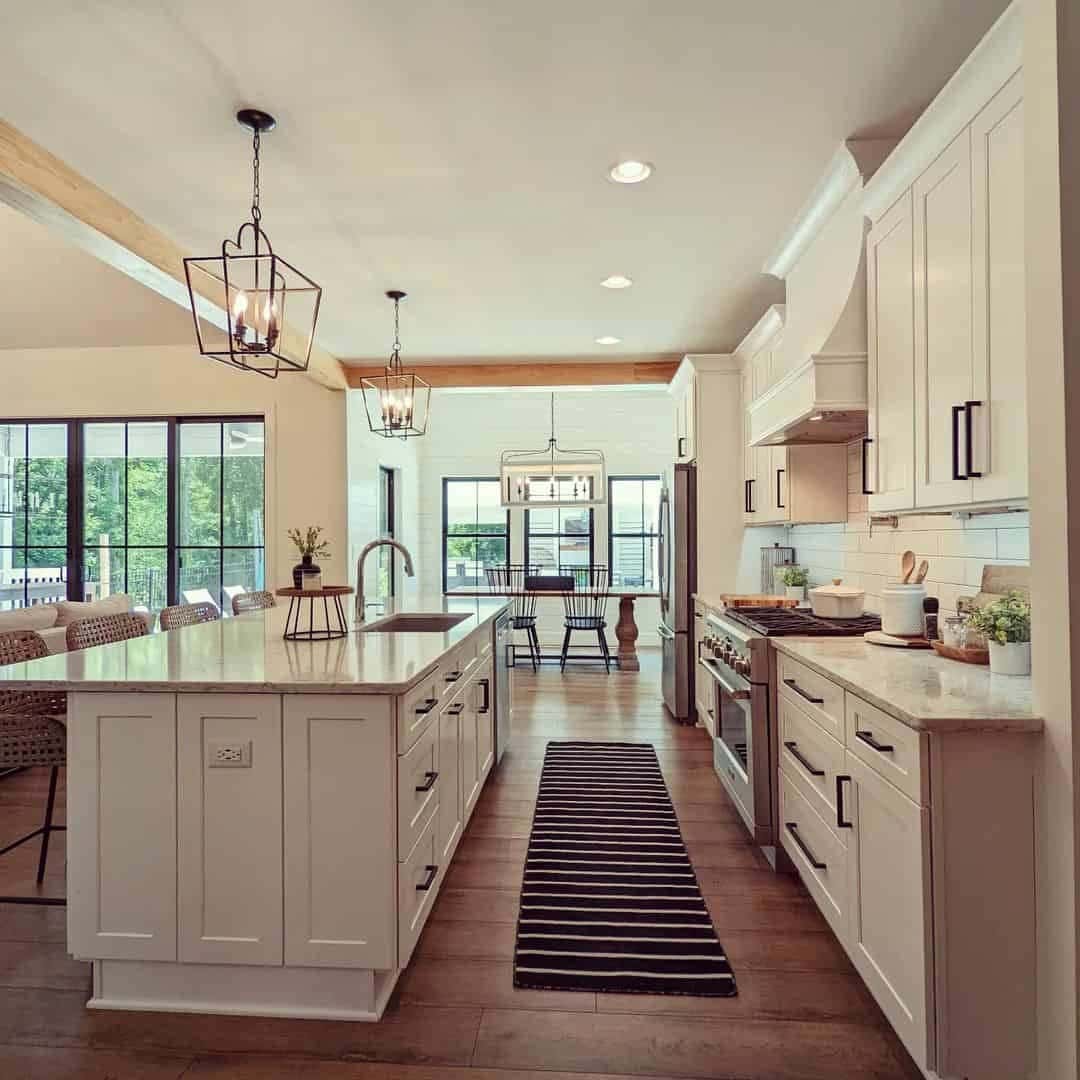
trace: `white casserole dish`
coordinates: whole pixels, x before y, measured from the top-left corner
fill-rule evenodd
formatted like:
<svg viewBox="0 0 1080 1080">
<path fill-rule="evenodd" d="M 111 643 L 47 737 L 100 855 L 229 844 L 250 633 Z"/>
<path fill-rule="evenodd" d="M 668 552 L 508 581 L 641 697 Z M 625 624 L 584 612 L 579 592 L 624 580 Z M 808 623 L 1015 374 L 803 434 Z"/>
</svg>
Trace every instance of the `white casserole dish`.
<svg viewBox="0 0 1080 1080">
<path fill-rule="evenodd" d="M 856 618 L 864 614 L 865 590 L 849 586 L 844 586 L 841 579 L 834 579 L 831 585 L 814 587 L 808 593 L 814 615 L 825 618 Z"/>
</svg>

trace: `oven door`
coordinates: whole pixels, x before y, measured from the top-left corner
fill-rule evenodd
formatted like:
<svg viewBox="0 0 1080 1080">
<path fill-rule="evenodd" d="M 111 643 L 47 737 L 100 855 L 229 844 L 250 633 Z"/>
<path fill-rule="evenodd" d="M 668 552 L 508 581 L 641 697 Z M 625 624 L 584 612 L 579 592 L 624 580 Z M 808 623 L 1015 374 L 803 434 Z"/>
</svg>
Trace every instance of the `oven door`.
<svg viewBox="0 0 1080 1080">
<path fill-rule="evenodd" d="M 722 783 L 732 798 L 751 831 L 755 832 L 755 806 L 753 786 L 754 767 L 753 720 L 753 687 L 747 682 L 730 677 L 715 664 L 703 659 L 700 664 L 715 684 L 715 720 L 714 767 Z"/>
</svg>

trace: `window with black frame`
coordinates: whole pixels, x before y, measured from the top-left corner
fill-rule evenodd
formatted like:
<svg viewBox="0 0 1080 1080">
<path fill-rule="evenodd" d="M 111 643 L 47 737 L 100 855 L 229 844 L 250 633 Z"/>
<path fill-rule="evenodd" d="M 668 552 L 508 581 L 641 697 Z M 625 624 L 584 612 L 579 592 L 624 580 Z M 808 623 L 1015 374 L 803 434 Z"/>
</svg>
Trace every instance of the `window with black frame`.
<svg viewBox="0 0 1080 1080">
<path fill-rule="evenodd" d="M 609 561 L 612 587 L 649 592 L 658 589 L 659 561 L 659 514 L 661 487 L 660 476 L 644 476 L 609 477 Z"/>
<path fill-rule="evenodd" d="M 485 588 L 487 584 L 486 568 L 492 566 L 507 566 L 509 562 L 510 542 L 510 512 L 501 506 L 500 480 L 490 477 L 467 477 L 463 478 L 443 478 L 443 591 L 461 588 Z"/>
<path fill-rule="evenodd" d="M 533 507 L 525 511 L 525 563 L 537 567 L 540 574 L 555 574 L 561 570 L 593 566 L 593 509 L 585 507 L 559 507 L 543 508 Z"/>
</svg>

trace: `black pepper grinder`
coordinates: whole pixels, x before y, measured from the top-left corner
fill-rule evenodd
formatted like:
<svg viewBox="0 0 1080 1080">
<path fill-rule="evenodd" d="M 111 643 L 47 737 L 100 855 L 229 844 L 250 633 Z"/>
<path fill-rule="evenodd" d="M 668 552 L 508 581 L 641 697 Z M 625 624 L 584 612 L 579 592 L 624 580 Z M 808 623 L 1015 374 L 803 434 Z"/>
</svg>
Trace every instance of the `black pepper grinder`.
<svg viewBox="0 0 1080 1080">
<path fill-rule="evenodd" d="M 924 620 L 924 635 L 928 641 L 938 640 L 939 636 L 939 600 L 935 597 L 926 597 L 923 602 Z"/>
</svg>

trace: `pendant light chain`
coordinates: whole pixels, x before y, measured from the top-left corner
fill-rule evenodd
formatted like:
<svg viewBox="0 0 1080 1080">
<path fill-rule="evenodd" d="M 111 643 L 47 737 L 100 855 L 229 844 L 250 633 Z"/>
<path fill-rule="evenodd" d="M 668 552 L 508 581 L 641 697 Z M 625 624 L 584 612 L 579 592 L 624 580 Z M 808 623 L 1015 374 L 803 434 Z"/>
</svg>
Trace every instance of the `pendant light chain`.
<svg viewBox="0 0 1080 1080">
<path fill-rule="evenodd" d="M 251 209 L 252 221 L 258 224 L 261 220 L 259 179 L 260 157 L 260 132 L 256 127 L 253 137 L 253 159 L 252 163 L 253 175 L 252 202 Z"/>
<path fill-rule="evenodd" d="M 400 355 L 401 345 L 399 327 L 399 307 L 400 299 L 395 297 L 394 302 L 394 339 L 390 361 L 390 367 L 395 372 L 400 371 L 401 366 Z"/>
</svg>

